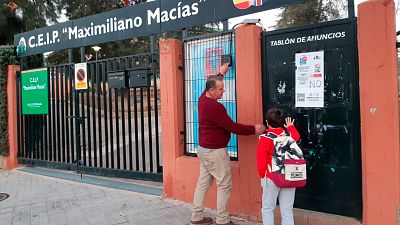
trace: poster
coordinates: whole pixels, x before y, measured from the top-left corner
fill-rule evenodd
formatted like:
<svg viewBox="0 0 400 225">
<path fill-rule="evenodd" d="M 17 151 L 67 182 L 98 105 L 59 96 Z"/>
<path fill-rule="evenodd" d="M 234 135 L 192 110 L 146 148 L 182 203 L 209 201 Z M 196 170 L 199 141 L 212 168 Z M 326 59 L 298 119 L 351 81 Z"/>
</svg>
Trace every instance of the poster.
<svg viewBox="0 0 400 225">
<path fill-rule="evenodd" d="M 222 63 L 222 55 L 232 55 L 232 66 L 224 78 L 225 90 L 223 97 L 219 101 L 226 109 L 229 116 L 235 121 L 237 120 L 236 111 L 236 98 L 235 61 L 234 48 L 233 39 L 231 34 L 227 34 L 227 35 L 205 39 L 186 42 L 185 45 L 185 70 L 185 93 L 186 133 L 186 153 L 197 153 L 199 136 L 198 111 L 198 100 L 205 89 L 206 77 L 210 75 L 217 74 L 220 66 Z M 231 133 L 231 138 L 227 148 L 228 152 L 231 157 L 237 157 L 237 135 Z"/>
<path fill-rule="evenodd" d="M 88 88 L 87 77 L 87 64 L 85 63 L 77 63 L 79 64 L 75 64 L 75 90 L 85 90 Z"/>
<path fill-rule="evenodd" d="M 22 114 L 27 115 L 44 114 L 48 114 L 48 104 L 49 100 L 48 95 L 48 73 L 47 68 L 43 68 L 39 69 L 31 70 L 21 72 L 21 82 L 22 88 L 21 92 L 22 98 Z"/>
<path fill-rule="evenodd" d="M 298 53 L 295 56 L 296 63 L 295 80 L 295 107 L 312 107 L 317 108 L 324 107 L 324 51 L 316 51 L 318 52 Z"/>
</svg>

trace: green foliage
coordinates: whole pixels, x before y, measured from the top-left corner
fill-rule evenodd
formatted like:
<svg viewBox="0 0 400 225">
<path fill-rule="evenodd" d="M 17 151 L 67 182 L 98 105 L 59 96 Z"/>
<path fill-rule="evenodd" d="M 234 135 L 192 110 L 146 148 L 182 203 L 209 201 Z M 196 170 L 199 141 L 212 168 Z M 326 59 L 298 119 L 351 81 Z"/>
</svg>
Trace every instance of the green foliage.
<svg viewBox="0 0 400 225">
<path fill-rule="evenodd" d="M 333 20 L 343 18 L 346 13 L 347 7 L 347 0 L 311 0 L 301 4 L 291 5 L 284 8 L 278 19 L 277 24 L 275 28 L 279 29 L 300 26 L 302 25 L 313 24 Z"/>
<path fill-rule="evenodd" d="M 15 54 L 12 46 L 7 46 L 5 47 L 0 47 L 0 155 L 4 156 L 8 155 L 9 151 L 8 134 L 8 125 L 7 104 L 7 66 L 13 64 L 17 64 L 18 60 Z"/>
</svg>

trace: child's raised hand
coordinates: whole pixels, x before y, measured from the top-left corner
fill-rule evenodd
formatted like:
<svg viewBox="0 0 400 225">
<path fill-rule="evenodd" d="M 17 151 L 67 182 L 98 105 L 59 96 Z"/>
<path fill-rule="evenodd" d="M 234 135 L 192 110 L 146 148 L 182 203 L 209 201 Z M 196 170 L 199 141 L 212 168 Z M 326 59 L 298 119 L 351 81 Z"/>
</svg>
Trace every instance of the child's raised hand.
<svg viewBox="0 0 400 225">
<path fill-rule="evenodd" d="M 296 121 L 290 117 L 286 117 L 285 120 L 285 126 L 284 124 L 285 128 L 287 128 L 292 125 L 294 125 L 294 121 Z"/>
</svg>

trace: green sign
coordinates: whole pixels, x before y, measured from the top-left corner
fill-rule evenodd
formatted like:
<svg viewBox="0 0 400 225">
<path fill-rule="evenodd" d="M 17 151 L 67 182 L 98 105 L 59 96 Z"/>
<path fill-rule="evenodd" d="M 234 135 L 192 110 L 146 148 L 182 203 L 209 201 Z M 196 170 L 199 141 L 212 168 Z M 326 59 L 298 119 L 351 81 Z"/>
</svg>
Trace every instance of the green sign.
<svg viewBox="0 0 400 225">
<path fill-rule="evenodd" d="M 22 114 L 26 115 L 37 114 L 48 114 L 48 77 L 47 68 L 41 68 L 43 69 L 38 69 L 26 71 L 21 71 L 22 83 Z"/>
</svg>

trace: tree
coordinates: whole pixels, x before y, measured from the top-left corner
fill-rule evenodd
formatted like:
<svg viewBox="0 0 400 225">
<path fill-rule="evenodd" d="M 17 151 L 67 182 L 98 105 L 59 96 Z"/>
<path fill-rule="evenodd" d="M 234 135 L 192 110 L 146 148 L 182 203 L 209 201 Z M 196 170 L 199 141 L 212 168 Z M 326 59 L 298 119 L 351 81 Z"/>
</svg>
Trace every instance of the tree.
<svg viewBox="0 0 400 225">
<path fill-rule="evenodd" d="M 25 32 L 33 29 L 42 27 L 47 26 L 47 21 L 55 23 L 57 22 L 58 14 L 58 10 L 56 9 L 57 1 L 41 0 L 0 0 L 0 30 L 8 32 L 0 32 L 0 45 L 13 44 L 13 38 L 14 34 L 19 33 Z"/>
<path fill-rule="evenodd" d="M 14 15 L 14 14 L 7 5 L 1 5 L 0 8 L 0 30 L 4 31 L 8 31 L 6 32 L 0 32 L 0 45 L 11 45 L 13 44 L 14 34 L 18 33 L 19 31 L 23 29 L 23 22 L 21 17 L 18 17 Z"/>
<path fill-rule="evenodd" d="M 343 18 L 346 13 L 347 7 L 347 0 L 311 0 L 301 4 L 291 5 L 284 8 L 278 19 L 277 23 L 274 27 L 278 29 L 286 28 L 310 24 L 318 23 L 322 22 L 336 19 Z"/>
</svg>

